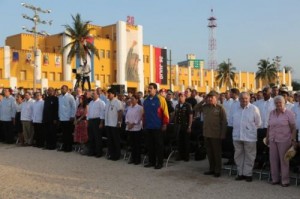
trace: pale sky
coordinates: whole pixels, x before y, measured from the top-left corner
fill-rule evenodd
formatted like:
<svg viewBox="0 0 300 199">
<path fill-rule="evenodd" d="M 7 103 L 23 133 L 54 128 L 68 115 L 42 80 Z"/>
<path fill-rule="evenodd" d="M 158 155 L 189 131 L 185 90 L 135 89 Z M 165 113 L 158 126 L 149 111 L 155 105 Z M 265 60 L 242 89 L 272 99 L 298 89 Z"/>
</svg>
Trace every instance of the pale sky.
<svg viewBox="0 0 300 199">
<path fill-rule="evenodd" d="M 39 25 L 39 29 L 44 30 L 51 34 L 55 34 L 64 31 L 63 24 L 72 24 L 71 16 L 79 12 L 84 20 L 90 20 L 94 24 L 102 26 L 113 24 L 120 20 L 125 21 L 128 15 L 135 17 L 135 23 L 144 27 L 144 44 L 152 44 L 156 46 L 165 47 L 172 50 L 172 64 L 186 59 L 186 54 L 190 53 L 194 54 L 200 59 L 208 60 L 208 39 L 209 31 L 207 27 L 210 11 L 213 7 L 218 26 L 216 30 L 217 48 L 217 63 L 230 59 L 237 70 L 256 72 L 259 59 L 271 59 L 277 56 L 282 56 L 282 66 L 287 65 L 294 67 L 294 78 L 300 79 L 300 58 L 299 54 L 300 42 L 300 0 L 294 0 L 173 0 L 52 0 L 0 0 L 0 22 L 1 26 L 0 37 L 0 46 L 4 45 L 7 36 L 23 32 L 22 26 L 32 27 L 33 23 L 22 18 L 22 13 L 32 16 L 32 11 L 21 6 L 21 1 L 46 9 L 52 9 L 52 14 L 41 14 L 41 19 L 53 20 L 52 26 Z"/>
</svg>

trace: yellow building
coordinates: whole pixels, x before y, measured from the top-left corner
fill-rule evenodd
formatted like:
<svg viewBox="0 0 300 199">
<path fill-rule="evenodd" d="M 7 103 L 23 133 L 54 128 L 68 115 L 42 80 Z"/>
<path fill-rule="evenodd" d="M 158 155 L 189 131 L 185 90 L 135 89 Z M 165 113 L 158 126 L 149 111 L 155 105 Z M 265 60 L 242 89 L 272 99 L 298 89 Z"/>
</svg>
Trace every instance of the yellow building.
<svg viewBox="0 0 300 199">
<path fill-rule="evenodd" d="M 126 91 L 145 91 L 147 85 L 151 82 L 159 83 L 159 88 L 171 88 L 174 90 L 182 91 L 188 87 L 196 89 L 201 92 L 207 92 L 212 89 L 220 91 L 226 91 L 226 87 L 218 88 L 218 82 L 214 81 L 218 71 L 204 69 L 204 60 L 198 59 L 192 54 L 187 55 L 187 60 L 171 66 L 168 63 L 167 49 L 143 44 L 143 27 L 139 25 L 129 24 L 120 20 L 116 24 L 105 26 L 89 25 L 93 29 L 90 34 L 93 43 L 99 51 L 100 59 L 93 56 L 87 61 L 91 67 L 91 76 L 92 88 L 98 87 L 107 88 L 113 85 L 124 85 Z M 78 59 L 73 59 L 70 64 L 67 59 L 68 51 L 62 52 L 60 49 L 71 41 L 64 33 L 48 36 L 38 36 L 38 45 L 36 73 L 36 87 L 42 89 L 49 87 L 60 88 L 64 83 L 72 88 L 75 83 L 75 74 L 71 72 L 83 62 Z M 33 53 L 34 35 L 23 33 L 7 37 L 4 47 L 0 48 L 0 87 L 9 87 L 13 88 L 18 87 L 29 88 L 33 88 L 33 70 L 35 57 Z M 236 73 L 235 86 L 242 90 L 258 91 L 267 83 L 255 80 L 255 72 L 248 72 L 240 71 Z M 286 84 L 291 90 L 291 74 L 283 71 L 278 73 L 278 80 L 280 84 Z M 136 76 L 132 76 L 128 71 L 133 70 Z M 170 84 L 170 68 L 171 70 L 171 87 Z"/>
</svg>

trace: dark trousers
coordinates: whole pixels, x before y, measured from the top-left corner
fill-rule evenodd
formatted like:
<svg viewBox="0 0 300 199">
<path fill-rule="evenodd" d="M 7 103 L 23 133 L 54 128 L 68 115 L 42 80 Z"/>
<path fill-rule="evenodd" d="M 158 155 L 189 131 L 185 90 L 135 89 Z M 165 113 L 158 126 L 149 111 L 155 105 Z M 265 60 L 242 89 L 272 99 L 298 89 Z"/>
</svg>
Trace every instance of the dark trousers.
<svg viewBox="0 0 300 199">
<path fill-rule="evenodd" d="M 34 131 L 34 136 L 36 141 L 35 145 L 36 143 L 36 146 L 40 148 L 45 146 L 45 132 L 43 127 L 43 123 L 33 123 Z"/>
<path fill-rule="evenodd" d="M 141 131 L 127 131 L 127 133 L 129 136 L 129 140 L 131 148 L 131 160 L 135 163 L 140 163 L 141 161 L 141 143 L 142 139 L 141 135 Z"/>
<path fill-rule="evenodd" d="M 222 163 L 222 148 L 221 143 L 222 145 L 222 140 L 218 138 L 211 138 L 205 137 L 205 144 L 207 152 L 207 154 L 209 162 L 210 171 L 217 173 L 221 173 Z"/>
<path fill-rule="evenodd" d="M 233 130 L 233 127 L 229 127 L 229 125 L 227 128 L 226 135 L 225 139 L 222 140 L 222 146 L 223 158 L 227 158 L 231 161 L 233 161 L 234 157 L 234 150 L 232 134 Z"/>
<path fill-rule="evenodd" d="M 163 135 L 160 129 L 146 129 L 147 143 L 148 153 L 149 159 L 149 163 L 153 165 L 158 165 L 163 164 L 163 153 L 164 149 L 163 140 Z"/>
<path fill-rule="evenodd" d="M 1 132 L 3 137 L 2 137 L 4 142 L 10 144 L 14 143 L 14 139 L 13 122 L 11 121 L 2 121 L 1 128 Z"/>
<path fill-rule="evenodd" d="M 74 128 L 73 122 L 69 121 L 62 121 L 60 122 L 62 134 L 63 146 L 63 150 L 68 152 L 72 151 L 73 137 L 72 135 Z"/>
<path fill-rule="evenodd" d="M 117 160 L 120 159 L 121 152 L 120 141 L 120 128 L 115 127 L 111 127 L 107 126 L 108 127 L 105 127 L 108 140 L 108 150 L 109 158 L 113 160 Z"/>
<path fill-rule="evenodd" d="M 0 142 L 4 142 L 4 133 L 2 129 L 2 123 L 4 122 L 0 121 Z"/>
<path fill-rule="evenodd" d="M 52 122 L 48 122 L 44 123 L 44 129 L 46 136 L 45 134 L 46 148 L 49 149 L 55 149 L 56 147 L 56 143 L 57 129 L 57 125 L 53 123 L 53 120 Z"/>
<path fill-rule="evenodd" d="M 91 90 L 90 78 L 88 75 L 87 77 L 83 77 L 82 82 L 82 90 L 84 90 L 84 86 L 86 80 L 88 84 L 88 89 Z"/>
<path fill-rule="evenodd" d="M 102 144 L 102 131 L 104 130 L 99 128 L 100 122 L 100 118 L 96 119 L 89 119 L 88 122 L 88 145 L 89 155 L 103 156 L 102 155 L 102 149 L 103 145 Z"/>
<path fill-rule="evenodd" d="M 267 132 L 267 128 L 262 128 L 264 129 L 258 129 L 257 132 L 257 147 L 256 162 L 258 167 L 262 167 L 265 162 L 268 161 L 269 157 L 268 156 L 268 148 L 263 142 L 263 140 L 266 136 Z"/>
<path fill-rule="evenodd" d="M 185 125 L 181 126 L 180 125 L 179 133 L 177 138 L 178 152 L 179 150 L 180 159 L 189 160 L 190 144 L 190 135 L 191 134 L 187 133 L 187 128 L 189 128 Z"/>
</svg>

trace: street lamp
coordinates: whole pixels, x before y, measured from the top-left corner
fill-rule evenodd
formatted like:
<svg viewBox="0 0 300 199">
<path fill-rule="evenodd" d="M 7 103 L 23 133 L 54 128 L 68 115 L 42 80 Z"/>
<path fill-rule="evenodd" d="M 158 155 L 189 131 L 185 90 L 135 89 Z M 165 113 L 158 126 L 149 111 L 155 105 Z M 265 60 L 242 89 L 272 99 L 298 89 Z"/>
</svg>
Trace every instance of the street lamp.
<svg viewBox="0 0 300 199">
<path fill-rule="evenodd" d="M 37 25 L 40 24 L 46 24 L 50 25 L 52 24 L 52 20 L 48 21 L 42 20 L 40 18 L 39 13 L 43 13 L 47 14 L 51 13 L 51 10 L 44 10 L 39 7 L 36 7 L 32 5 L 24 3 L 22 3 L 20 4 L 26 8 L 30 9 L 34 12 L 34 16 L 32 17 L 27 16 L 29 15 L 23 14 L 22 15 L 23 18 L 31 21 L 34 22 L 34 25 L 31 30 L 23 26 L 22 29 L 26 31 L 34 34 L 34 62 L 33 81 L 33 90 L 35 93 L 36 89 L 36 75 L 37 59 L 38 55 L 37 50 L 37 35 L 50 35 L 44 31 L 39 32 L 37 29 Z"/>
</svg>

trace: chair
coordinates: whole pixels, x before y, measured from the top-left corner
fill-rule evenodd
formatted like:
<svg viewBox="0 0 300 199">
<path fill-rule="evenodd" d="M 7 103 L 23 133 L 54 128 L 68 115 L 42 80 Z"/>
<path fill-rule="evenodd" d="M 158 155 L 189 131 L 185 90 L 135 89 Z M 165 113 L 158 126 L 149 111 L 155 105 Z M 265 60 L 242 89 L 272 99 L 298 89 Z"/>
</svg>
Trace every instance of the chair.
<svg viewBox="0 0 300 199">
<path fill-rule="evenodd" d="M 171 158 L 175 153 L 176 155 L 177 149 L 177 142 L 178 134 L 180 130 L 180 126 L 172 123 L 168 125 L 165 138 L 164 140 L 165 142 L 165 151 L 167 155 L 166 163 L 166 167 L 168 167 L 169 162 Z"/>
</svg>

